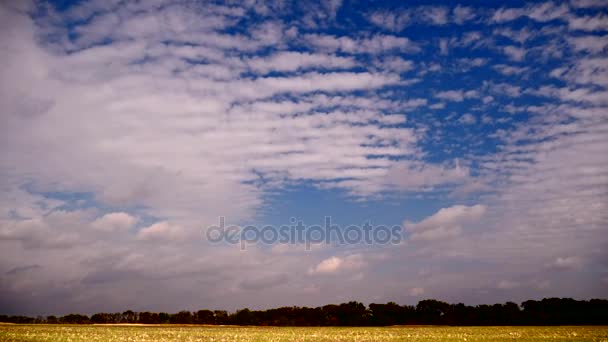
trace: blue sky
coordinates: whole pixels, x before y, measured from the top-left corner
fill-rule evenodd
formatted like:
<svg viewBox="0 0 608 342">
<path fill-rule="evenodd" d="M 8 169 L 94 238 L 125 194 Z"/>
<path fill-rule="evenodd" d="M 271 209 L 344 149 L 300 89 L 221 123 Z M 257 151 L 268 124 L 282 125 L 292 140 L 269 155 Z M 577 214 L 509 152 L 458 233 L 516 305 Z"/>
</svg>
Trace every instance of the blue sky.
<svg viewBox="0 0 608 342">
<path fill-rule="evenodd" d="M 488 3 L 484 2 L 352 2 L 336 0 L 313 2 L 91 1 L 27 1 L 0 6 L 2 52 L 0 152 L 0 306 L 10 313 L 36 314 L 134 310 L 176 311 L 183 309 L 318 305 L 349 300 L 411 304 L 425 297 L 472 304 L 557 296 L 582 298 L 605 297 L 608 280 L 606 158 L 608 122 L 608 17 L 605 0 Z M 289 224 L 292 217 L 314 225 L 328 216 L 343 227 L 367 222 L 402 227 L 402 243 L 388 246 L 317 246 L 308 252 L 300 245 L 254 245 L 243 251 L 232 245 L 212 245 L 203 239 L 206 227 L 217 223 L 220 216 L 235 225 Z"/>
</svg>

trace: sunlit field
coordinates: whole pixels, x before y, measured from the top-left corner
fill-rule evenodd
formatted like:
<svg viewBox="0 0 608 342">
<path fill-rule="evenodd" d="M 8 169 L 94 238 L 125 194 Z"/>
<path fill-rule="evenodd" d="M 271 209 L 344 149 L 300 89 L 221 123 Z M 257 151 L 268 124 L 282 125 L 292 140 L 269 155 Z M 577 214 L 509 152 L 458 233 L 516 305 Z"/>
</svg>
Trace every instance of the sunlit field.
<svg viewBox="0 0 608 342">
<path fill-rule="evenodd" d="M 512 341 L 516 340 L 533 341 L 551 340 L 556 341 L 608 341 L 608 327 L 563 326 L 559 327 L 439 327 L 435 326 L 421 327 L 357 327 L 353 328 L 339 327 L 249 327 L 225 326 L 138 326 L 79 325 L 0 325 L 0 341 L 7 341 L 404 341 Z"/>
</svg>

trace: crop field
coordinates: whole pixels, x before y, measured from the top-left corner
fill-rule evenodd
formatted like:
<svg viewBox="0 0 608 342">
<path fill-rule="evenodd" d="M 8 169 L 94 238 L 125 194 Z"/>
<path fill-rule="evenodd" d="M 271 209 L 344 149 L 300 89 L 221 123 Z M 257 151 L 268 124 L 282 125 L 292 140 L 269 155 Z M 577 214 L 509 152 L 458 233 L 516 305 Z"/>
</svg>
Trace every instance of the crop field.
<svg viewBox="0 0 608 342">
<path fill-rule="evenodd" d="M 555 327 L 443 327 L 439 326 L 377 327 L 250 327 L 228 326 L 168 326 L 164 325 L 152 326 L 98 325 L 0 325 L 0 341 L 170 341 L 406 341 L 542 341 L 546 340 L 559 341 L 608 341 L 608 327 L 563 326 Z"/>
</svg>

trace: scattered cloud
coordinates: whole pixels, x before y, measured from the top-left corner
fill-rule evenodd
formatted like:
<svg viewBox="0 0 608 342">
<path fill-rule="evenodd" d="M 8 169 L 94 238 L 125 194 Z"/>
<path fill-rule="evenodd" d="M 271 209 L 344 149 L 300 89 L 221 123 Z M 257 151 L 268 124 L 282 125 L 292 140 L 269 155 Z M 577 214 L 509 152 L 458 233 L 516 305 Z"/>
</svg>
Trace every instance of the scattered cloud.
<svg viewBox="0 0 608 342">
<path fill-rule="evenodd" d="M 462 24 L 475 18 L 476 16 L 475 11 L 476 10 L 471 7 L 457 5 L 453 10 L 454 22 L 457 24 Z"/>
<path fill-rule="evenodd" d="M 472 7 L 459 5 L 451 9 L 445 6 L 436 6 L 426 5 L 423 6 L 385 10 L 376 10 L 369 13 L 367 19 L 373 24 L 386 30 L 394 32 L 401 32 L 407 27 L 413 25 L 428 25 L 441 26 L 451 24 L 462 25 L 475 19 L 477 16 L 476 10 Z"/>
<path fill-rule="evenodd" d="M 464 113 L 458 120 L 458 122 L 465 125 L 471 125 L 476 123 L 477 121 L 476 117 L 469 113 Z"/>
<path fill-rule="evenodd" d="M 313 268 L 309 269 L 309 274 L 322 273 L 334 273 L 339 270 L 341 265 L 342 265 L 343 261 L 342 259 L 334 256 L 329 258 L 322 261 L 316 266 Z"/>
<path fill-rule="evenodd" d="M 169 224 L 168 222 L 159 222 L 143 228 L 139 231 L 137 235 L 138 239 L 146 241 L 150 241 L 173 242 L 185 239 L 184 233 L 185 234 L 181 227 Z"/>
<path fill-rule="evenodd" d="M 493 66 L 493 68 L 502 74 L 506 76 L 519 75 L 525 74 L 529 69 L 528 67 L 523 67 L 508 65 L 502 64 L 498 64 Z"/>
<path fill-rule="evenodd" d="M 91 1 L 60 6 L 30 2 L 0 3 L 0 55 L 4 66 L 0 78 L 0 265 L 0 300 L 18 313 L 49 314 L 155 308 L 162 310 L 198 309 L 192 297 L 213 307 L 312 305 L 342 300 L 344 284 L 358 301 L 375 302 L 381 282 L 385 299 L 405 302 L 428 293 L 456 301 L 493 301 L 507 294 L 541 298 L 549 288 L 556 295 L 587 297 L 606 296 L 593 285 L 601 282 L 608 223 L 605 186 L 608 79 L 605 2 L 596 0 L 547 1 L 510 7 L 433 4 L 391 8 L 326 1 L 308 6 L 278 2 L 231 4 L 158 1 L 152 4 Z M 304 253 L 300 245 L 250 246 L 243 252 L 237 246 L 206 243 L 201 233 L 221 215 L 234 224 L 276 222 L 291 214 L 312 223 L 328 214 L 347 224 L 360 219 L 403 225 L 407 238 L 400 245 L 383 248 L 348 246 L 348 251 L 322 246 Z M 310 293 L 320 302 L 310 304 Z"/>
<path fill-rule="evenodd" d="M 605 0 L 571 0 L 570 3 L 573 7 L 580 8 L 598 8 L 605 7 L 606 3 Z"/>
<path fill-rule="evenodd" d="M 422 7 L 418 13 L 422 16 L 422 20 L 427 21 L 435 25 L 444 25 L 448 23 L 448 10 L 446 7 L 432 6 Z"/>
<path fill-rule="evenodd" d="M 514 46 L 504 46 L 503 49 L 504 54 L 510 59 L 514 61 L 521 61 L 525 58 L 526 52 L 526 50 L 522 48 Z"/>
<path fill-rule="evenodd" d="M 127 213 L 121 212 L 114 213 L 108 213 L 91 223 L 92 228 L 102 231 L 118 233 L 125 232 L 134 227 L 135 223 L 137 222 L 137 218 L 132 216 Z"/>
<path fill-rule="evenodd" d="M 520 286 L 519 282 L 512 281 L 508 280 L 503 280 L 499 282 L 497 286 L 498 289 L 507 290 L 518 288 Z"/>
<path fill-rule="evenodd" d="M 423 295 L 425 292 L 424 288 L 420 287 L 413 287 L 415 288 L 411 288 L 409 292 L 410 296 L 417 297 Z"/>
<path fill-rule="evenodd" d="M 569 13 L 569 7 L 565 4 L 558 5 L 552 1 L 548 1 L 532 5 L 529 5 L 523 8 L 500 8 L 494 12 L 491 19 L 493 22 L 502 23 L 514 20 L 524 16 L 526 16 L 538 22 L 546 22 L 557 19 L 566 19 Z"/>
<path fill-rule="evenodd" d="M 601 14 L 594 16 L 590 16 L 570 17 L 568 21 L 568 25 L 570 29 L 574 30 L 591 31 L 604 31 L 608 30 L 608 16 Z"/>
<path fill-rule="evenodd" d="M 358 254 L 353 254 L 345 257 L 341 257 L 333 256 L 323 260 L 315 266 L 310 268 L 308 271 L 308 275 L 321 274 L 331 274 L 340 272 L 345 271 L 353 271 L 361 269 L 365 264 L 362 255 Z"/>
<path fill-rule="evenodd" d="M 446 91 L 441 91 L 435 94 L 435 97 L 444 100 L 457 102 L 461 102 L 465 100 L 465 99 L 476 98 L 478 97 L 478 92 L 474 90 L 462 91 L 464 90 L 448 90 Z"/>
<path fill-rule="evenodd" d="M 563 270 L 576 269 L 581 267 L 582 265 L 582 259 L 578 257 L 574 256 L 569 256 L 571 257 L 560 257 L 556 258 L 554 262 L 550 265 L 553 267 L 557 269 Z"/>
<path fill-rule="evenodd" d="M 410 13 L 406 11 L 394 12 L 396 11 L 386 11 L 375 11 L 369 15 L 369 21 L 374 24 L 380 27 L 390 31 L 397 32 L 402 31 L 408 24 L 409 26 L 411 20 Z"/>
<path fill-rule="evenodd" d="M 484 205 L 478 204 L 473 206 L 457 205 L 441 209 L 431 216 L 417 223 L 406 221 L 403 224 L 406 231 L 411 234 L 409 238 L 413 241 L 429 241 L 455 237 L 462 233 L 463 225 L 478 222 L 483 216 L 488 208 Z"/>
<path fill-rule="evenodd" d="M 321 51 L 332 52 L 340 52 L 352 54 L 375 54 L 382 51 L 391 52 L 398 52 L 415 53 L 421 51 L 419 45 L 408 38 L 391 35 L 383 35 L 379 34 L 366 38 L 353 38 L 345 36 L 335 36 L 329 35 L 309 34 L 304 37 L 312 46 Z"/>
<path fill-rule="evenodd" d="M 286 72 L 291 71 L 295 71 L 308 68 L 341 69 L 346 69 L 351 68 L 357 64 L 352 58 L 348 58 L 322 54 L 315 54 L 295 52 L 283 52 L 264 58 L 254 58 L 246 61 L 247 65 L 256 72 L 267 73 L 270 71 L 281 71 Z"/>
</svg>

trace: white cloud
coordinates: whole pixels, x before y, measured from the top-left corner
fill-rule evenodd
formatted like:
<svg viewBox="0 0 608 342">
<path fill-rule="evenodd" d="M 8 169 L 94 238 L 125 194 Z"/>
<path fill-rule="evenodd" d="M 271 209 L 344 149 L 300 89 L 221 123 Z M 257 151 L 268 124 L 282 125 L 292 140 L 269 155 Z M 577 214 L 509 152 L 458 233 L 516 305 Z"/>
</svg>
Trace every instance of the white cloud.
<svg viewBox="0 0 608 342">
<path fill-rule="evenodd" d="M 430 109 L 441 109 L 445 108 L 445 103 L 441 102 L 437 103 L 436 103 L 429 106 Z"/>
<path fill-rule="evenodd" d="M 569 43 L 575 51 L 579 52 L 582 51 L 594 53 L 600 53 L 608 48 L 608 37 L 604 36 L 586 35 L 587 36 L 571 37 L 567 39 Z"/>
<path fill-rule="evenodd" d="M 517 97 L 521 96 L 522 90 L 520 86 L 518 86 L 506 83 L 487 83 L 490 91 L 496 95 L 502 96 Z"/>
<path fill-rule="evenodd" d="M 497 64 L 492 67 L 502 74 L 506 76 L 519 75 L 526 73 L 529 69 L 528 67 L 521 67 L 509 65 L 501 64 Z"/>
<path fill-rule="evenodd" d="M 444 25 L 448 23 L 448 10 L 446 7 L 432 6 L 426 7 L 420 7 L 418 14 L 422 16 L 422 20 L 427 21 L 435 25 Z"/>
<path fill-rule="evenodd" d="M 353 67 L 357 64 L 352 58 L 348 58 L 323 54 L 314 54 L 289 51 L 290 52 L 281 52 L 265 58 L 254 58 L 244 61 L 253 71 L 265 73 L 272 71 L 294 71 L 313 67 L 325 69 L 345 69 Z"/>
<path fill-rule="evenodd" d="M 405 37 L 378 34 L 367 38 L 361 38 L 355 39 L 345 36 L 338 37 L 330 35 L 309 34 L 304 37 L 308 42 L 318 49 L 323 51 L 334 52 L 338 51 L 342 52 L 355 54 L 359 53 L 372 54 L 377 54 L 382 52 L 399 51 L 413 53 L 421 51 L 420 47 L 409 39 Z"/>
<path fill-rule="evenodd" d="M 155 223 L 147 227 L 141 228 L 137 235 L 137 238 L 144 241 L 171 242 L 181 241 L 187 238 L 186 232 L 180 227 L 171 224 L 168 222 L 164 221 Z"/>
<path fill-rule="evenodd" d="M 512 29 L 507 27 L 502 27 L 494 30 L 493 33 L 495 35 L 506 37 L 511 40 L 520 44 L 524 44 L 529 40 L 534 38 L 538 33 L 527 28 L 516 29 Z"/>
<path fill-rule="evenodd" d="M 550 86 L 543 86 L 533 93 L 537 94 L 537 95 L 557 98 L 565 102 L 588 103 L 596 106 L 600 106 L 608 104 L 608 100 L 606 100 L 608 93 L 608 91 L 595 89 L 587 87 L 580 87 L 571 89 L 567 87 L 558 88 Z"/>
<path fill-rule="evenodd" d="M 32 171 L 41 185 L 63 183 L 61 191 L 91 191 L 102 202 L 121 205 L 138 205 L 161 217 L 188 219 L 194 212 L 204 221 L 214 217 L 219 210 L 236 218 L 247 217 L 260 203 L 260 188 L 244 183 L 256 177 L 250 170 L 266 169 L 271 181 L 291 176 L 289 168 L 300 165 L 293 177 L 299 179 L 329 159 L 334 160 L 316 175 L 321 178 L 358 173 L 360 178 L 365 174 L 357 170 L 368 158 L 352 155 L 357 150 L 363 153 L 389 152 L 389 149 L 352 148 L 353 139 L 341 138 L 348 135 L 366 145 L 391 138 L 385 134 L 391 132 L 401 141 L 408 129 L 383 130 L 381 126 L 395 119 L 380 112 L 385 101 L 375 101 L 374 105 L 365 104 L 367 112 L 337 110 L 335 115 L 313 111 L 328 104 L 320 97 L 306 105 L 313 115 L 298 117 L 285 106 L 277 112 L 269 112 L 262 108 L 253 112 L 242 111 L 237 102 L 245 100 L 249 102 L 279 94 L 360 90 L 402 82 L 395 74 L 348 73 L 307 73 L 293 77 L 271 77 L 232 80 L 236 75 L 229 72 L 236 62 L 231 58 L 221 58 L 224 52 L 202 46 L 187 48 L 160 48 L 151 50 L 157 58 L 145 63 L 133 63 L 146 57 L 145 45 L 138 42 L 112 44 L 87 49 L 67 55 L 48 55 L 26 37 L 12 40 L 32 50 L 27 61 L 20 53 L 8 54 L 4 60 L 19 77 L 21 84 L 13 83 L 3 102 L 3 113 L 28 112 L 31 124 L 16 134 L 4 135 L 12 143 L 3 146 L 10 151 L 2 157 Z M 41 158 L 22 158 L 17 152 L 27 139 L 28 146 L 40 146 Z M 173 56 L 210 59 L 208 70 L 200 71 L 201 64 L 189 66 Z M 23 125 L 24 116 L 11 116 L 4 127 L 8 132 Z M 320 55 L 299 54 L 305 58 L 296 64 L 321 64 Z M 281 153 L 298 152 L 284 158 L 277 158 L 269 168 L 273 150 L 283 145 Z M 352 107 L 371 100 L 352 96 L 353 101 L 333 104 Z M 60 155 L 63 163 L 52 169 L 43 166 Z M 332 151 L 320 147 L 325 139 L 331 139 Z M 25 99 L 20 94 L 30 88 L 35 95 Z M 66 131 L 64 135 L 48 135 L 49 130 Z M 368 125 L 349 126 L 365 122 L 377 127 L 377 133 Z M 341 57 L 332 60 L 350 63 L 351 59 Z M 372 167 L 385 160 L 369 160 Z M 57 127 L 58 118 L 69 123 Z M 211 65 L 225 74 L 211 72 Z M 343 163 L 334 157 L 347 156 Z M 406 147 L 411 137 L 398 146 Z M 275 63 L 282 69 L 293 67 Z M 176 68 L 185 72 L 176 74 Z M 349 131 L 350 127 L 361 133 Z M 338 169 L 331 170 L 331 163 Z"/>
<path fill-rule="evenodd" d="M 576 269 L 581 267 L 583 263 L 581 258 L 579 257 L 574 256 L 571 256 L 567 257 L 560 257 L 556 258 L 554 262 L 550 265 L 553 267 L 557 269 L 563 270 Z"/>
<path fill-rule="evenodd" d="M 261 77 L 254 80 L 239 80 L 233 83 L 234 89 L 230 96 L 239 100 L 250 100 L 267 98 L 275 95 L 289 93 L 307 93 L 317 91 L 326 91 L 330 92 L 377 88 L 392 84 L 397 84 L 403 82 L 398 75 L 392 74 L 377 74 L 366 72 L 331 72 L 325 73 L 311 72 L 295 76 L 271 76 Z M 219 83 L 217 88 L 213 87 L 211 90 L 216 92 L 221 91 L 228 85 L 224 83 Z"/>
<path fill-rule="evenodd" d="M 500 8 L 493 13 L 491 20 L 498 23 L 502 23 L 514 20 L 524 15 L 524 10 L 519 8 Z"/>
<path fill-rule="evenodd" d="M 391 70 L 398 72 L 406 72 L 414 69 L 414 64 L 412 61 L 408 60 L 398 57 L 390 57 L 382 60 L 377 63 L 380 68 Z"/>
<path fill-rule="evenodd" d="M 570 29 L 574 30 L 591 31 L 604 31 L 608 30 L 608 17 L 603 14 L 593 16 L 571 16 L 568 20 L 568 24 Z"/>
<path fill-rule="evenodd" d="M 473 206 L 457 205 L 441 209 L 434 214 L 417 223 L 412 223 L 406 220 L 403 224 L 405 229 L 411 234 L 409 238 L 413 241 L 429 241 L 449 238 L 457 236 L 462 233 L 463 225 L 478 222 L 483 216 L 488 208 L 484 205 L 478 204 Z"/>
<path fill-rule="evenodd" d="M 517 288 L 520 286 L 519 282 L 512 281 L 508 280 L 502 280 L 497 284 L 497 288 L 499 289 L 508 290 Z"/>
<path fill-rule="evenodd" d="M 333 273 L 339 270 L 339 269 L 343 262 L 343 260 L 339 258 L 334 256 L 329 258 L 322 261 L 316 266 L 315 267 L 310 269 L 309 272 L 310 274 L 319 273 Z"/>
<path fill-rule="evenodd" d="M 411 99 L 406 101 L 402 104 L 402 108 L 409 110 L 417 108 L 423 106 L 427 105 L 428 101 L 427 99 L 422 98 L 419 98 L 415 99 Z"/>
<path fill-rule="evenodd" d="M 568 15 L 569 11 L 567 4 L 556 5 L 555 3 L 549 1 L 542 3 L 538 4 L 529 8 L 527 15 L 532 19 L 541 22 L 545 22 L 557 19 L 563 19 Z"/>
<path fill-rule="evenodd" d="M 573 7 L 580 8 L 595 8 L 606 7 L 607 3 L 606 0 L 571 0 L 570 3 Z"/>
<path fill-rule="evenodd" d="M 476 117 L 469 113 L 464 113 L 458 120 L 458 122 L 462 124 L 469 125 L 475 124 L 477 121 Z"/>
<path fill-rule="evenodd" d="M 384 10 L 382 11 L 376 11 L 370 14 L 368 18 L 370 22 L 378 26 L 390 31 L 398 32 L 404 29 L 408 25 L 410 24 L 411 18 L 411 14 L 407 11 L 388 11 Z"/>
<path fill-rule="evenodd" d="M 477 49 L 486 46 L 490 45 L 487 40 L 485 36 L 479 31 L 470 31 L 464 33 L 460 39 L 454 41 L 454 45 L 461 47 L 472 47 L 473 49 Z"/>
<path fill-rule="evenodd" d="M 132 216 L 127 213 L 121 212 L 117 212 L 113 213 L 109 213 L 99 218 L 92 223 L 92 228 L 102 231 L 119 233 L 123 233 L 133 227 L 137 221 L 137 218 Z"/>
<path fill-rule="evenodd" d="M 457 162 L 454 167 L 449 167 L 437 165 L 429 165 L 413 162 L 403 161 L 394 165 L 389 171 L 386 176 L 387 182 L 390 187 L 397 187 L 404 190 L 412 191 L 419 189 L 438 187 L 444 185 L 460 183 L 468 179 L 469 175 L 469 169 L 462 166 Z"/>
<path fill-rule="evenodd" d="M 443 55 L 448 55 L 449 51 L 449 40 L 444 38 L 443 38 L 439 40 L 439 44 L 440 54 Z"/>
<path fill-rule="evenodd" d="M 608 58 L 582 58 L 578 60 L 570 67 L 555 69 L 549 74 L 554 77 L 564 79 L 577 84 L 588 85 L 608 85 Z"/>
<path fill-rule="evenodd" d="M 417 297 L 418 297 L 424 294 L 425 292 L 424 288 L 420 287 L 413 287 L 415 288 L 411 288 L 409 292 L 410 296 Z"/>
<path fill-rule="evenodd" d="M 474 90 L 465 91 L 461 90 L 449 90 L 445 91 L 436 92 L 435 97 L 440 99 L 445 100 L 457 102 L 461 102 L 467 99 L 471 98 L 475 98 L 479 96 L 478 92 Z"/>
<path fill-rule="evenodd" d="M 502 48 L 502 49 L 506 56 L 507 56 L 512 60 L 517 61 L 521 61 L 525 58 L 526 52 L 527 51 L 523 48 L 518 47 L 514 46 L 510 45 L 512 46 L 506 46 Z"/>
<path fill-rule="evenodd" d="M 540 3 L 520 8 L 502 8 L 495 10 L 490 21 L 498 23 L 502 23 L 514 20 L 524 16 L 526 16 L 533 20 L 540 22 L 546 22 L 557 19 L 567 19 L 569 12 L 569 7 L 565 4 L 558 5 L 551 1 Z"/>
<path fill-rule="evenodd" d="M 342 258 L 335 256 L 333 256 L 323 260 L 315 266 L 310 268 L 307 273 L 311 275 L 318 274 L 331 274 L 344 271 L 352 271 L 361 269 L 365 264 L 365 263 L 361 254 L 352 254 Z"/>
<path fill-rule="evenodd" d="M 421 25 L 436 25 L 440 26 L 448 24 L 452 22 L 456 24 L 461 25 L 468 21 L 473 20 L 476 16 L 475 10 L 471 7 L 458 5 L 451 9 L 445 6 L 427 6 L 423 6 L 386 10 L 379 10 L 371 12 L 368 16 L 368 20 L 372 23 L 384 29 L 395 32 L 403 31 L 407 26 L 416 24 Z"/>
<path fill-rule="evenodd" d="M 330 18 L 335 18 L 338 11 L 342 5 L 342 0 L 326 0 L 328 1 L 324 1 L 324 4 L 330 14 Z"/>
<path fill-rule="evenodd" d="M 474 8 L 458 5 L 457 6 L 453 8 L 453 15 L 454 19 L 453 19 L 456 24 L 462 24 L 475 18 L 476 16 Z"/>
</svg>

